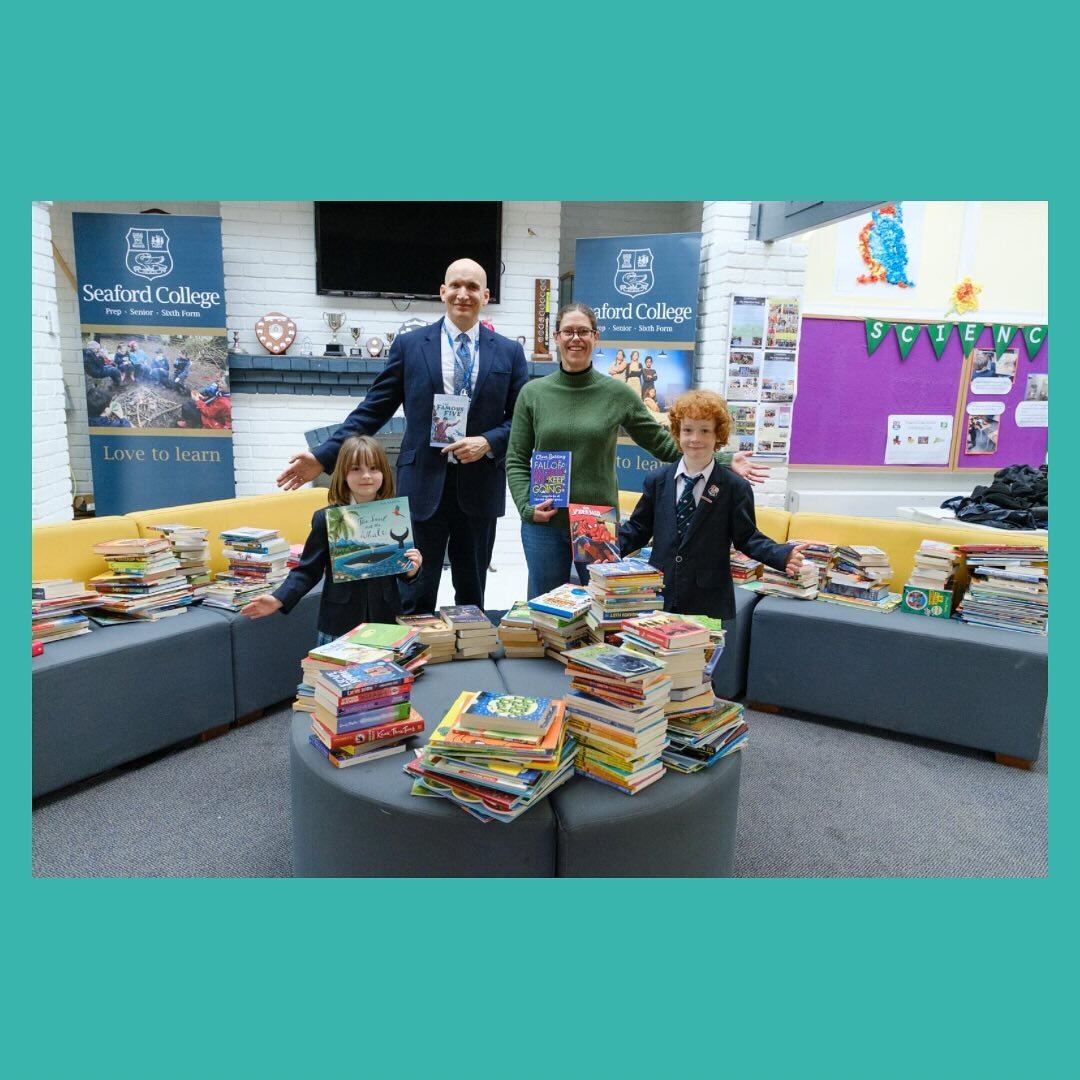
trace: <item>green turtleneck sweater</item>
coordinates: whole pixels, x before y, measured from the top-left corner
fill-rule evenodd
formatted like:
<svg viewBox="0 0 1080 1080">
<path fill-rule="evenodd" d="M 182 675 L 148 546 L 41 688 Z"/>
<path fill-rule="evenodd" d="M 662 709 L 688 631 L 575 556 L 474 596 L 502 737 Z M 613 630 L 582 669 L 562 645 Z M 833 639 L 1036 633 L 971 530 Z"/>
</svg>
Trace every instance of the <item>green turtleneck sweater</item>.
<svg viewBox="0 0 1080 1080">
<path fill-rule="evenodd" d="M 532 508 L 528 503 L 531 451 L 571 450 L 570 502 L 618 506 L 618 487 L 615 465 L 617 439 L 621 426 L 635 443 L 663 462 L 677 461 L 681 455 L 668 430 L 659 424 L 632 387 L 590 369 L 577 374 L 561 369 L 526 384 L 516 400 L 506 458 L 506 470 L 512 497 L 523 520 L 533 521 Z M 568 512 L 562 508 L 547 524 L 568 532 Z M 721 465 L 730 465 L 731 454 L 716 454 Z"/>
</svg>

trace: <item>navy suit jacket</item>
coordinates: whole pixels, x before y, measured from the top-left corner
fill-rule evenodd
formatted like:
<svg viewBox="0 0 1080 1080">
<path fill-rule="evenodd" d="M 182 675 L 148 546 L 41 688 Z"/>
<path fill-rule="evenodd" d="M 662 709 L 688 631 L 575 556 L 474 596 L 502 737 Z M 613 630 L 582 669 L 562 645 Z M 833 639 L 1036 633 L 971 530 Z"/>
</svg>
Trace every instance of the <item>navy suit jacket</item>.
<svg viewBox="0 0 1080 1080">
<path fill-rule="evenodd" d="M 431 517 L 440 505 L 447 468 L 466 469 L 467 482 L 458 486 L 460 509 L 467 515 L 493 518 L 505 513 L 505 456 L 516 397 L 530 377 L 521 345 L 480 325 L 478 367 L 467 419 L 466 434 L 486 436 L 492 453 L 468 464 L 451 464 L 439 448 L 429 446 L 434 394 L 444 392 L 441 355 L 442 320 L 395 337 L 386 363 L 367 395 L 329 439 L 312 452 L 330 473 L 343 440 L 352 435 L 378 433 L 399 407 L 404 406 L 406 429 L 397 463 L 397 494 L 409 498 L 412 517 L 420 522 Z"/>
<path fill-rule="evenodd" d="M 653 541 L 650 563 L 664 573 L 664 610 L 685 614 L 701 614 L 724 619 L 735 618 L 734 589 L 730 574 L 730 546 L 773 568 L 783 571 L 792 545 L 775 543 L 756 528 L 752 488 L 748 482 L 728 469 L 715 464 L 702 496 L 680 544 L 676 527 L 676 462 L 658 469 L 645 479 L 641 498 L 629 520 L 619 528 L 620 551 L 625 555 Z"/>
</svg>

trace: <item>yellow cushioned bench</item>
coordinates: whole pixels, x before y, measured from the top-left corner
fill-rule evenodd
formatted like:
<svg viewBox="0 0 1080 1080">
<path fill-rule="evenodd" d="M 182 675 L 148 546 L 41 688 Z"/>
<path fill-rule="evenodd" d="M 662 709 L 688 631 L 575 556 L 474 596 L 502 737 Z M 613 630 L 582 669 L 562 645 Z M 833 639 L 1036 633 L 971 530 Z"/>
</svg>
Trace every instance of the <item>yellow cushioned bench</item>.
<svg viewBox="0 0 1080 1080">
<path fill-rule="evenodd" d="M 128 516 L 104 516 L 60 523 L 35 526 L 32 531 L 32 579 L 68 578 L 84 582 L 107 569 L 103 557 L 93 552 L 92 545 L 116 539 L 137 539 L 139 535 L 137 524 Z"/>
</svg>

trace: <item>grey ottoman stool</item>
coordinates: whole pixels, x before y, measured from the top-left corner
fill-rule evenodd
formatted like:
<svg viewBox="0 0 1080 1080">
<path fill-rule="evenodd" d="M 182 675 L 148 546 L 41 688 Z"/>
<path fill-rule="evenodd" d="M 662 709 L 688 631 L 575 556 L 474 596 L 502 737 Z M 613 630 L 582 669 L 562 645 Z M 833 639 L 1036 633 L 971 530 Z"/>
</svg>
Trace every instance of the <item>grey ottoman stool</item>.
<svg viewBox="0 0 1080 1080">
<path fill-rule="evenodd" d="M 412 797 L 410 779 L 401 771 L 414 746 L 421 746 L 461 689 L 504 689 L 497 668 L 490 659 L 432 665 L 415 684 L 411 701 L 426 720 L 425 735 L 409 739 L 410 751 L 346 769 L 335 769 L 308 742 L 310 719 L 299 713 L 292 721 L 290 765 L 294 875 L 300 877 L 552 877 L 556 869 L 556 831 L 550 800 L 546 800 L 512 823 L 480 823 L 444 799 Z"/>
</svg>

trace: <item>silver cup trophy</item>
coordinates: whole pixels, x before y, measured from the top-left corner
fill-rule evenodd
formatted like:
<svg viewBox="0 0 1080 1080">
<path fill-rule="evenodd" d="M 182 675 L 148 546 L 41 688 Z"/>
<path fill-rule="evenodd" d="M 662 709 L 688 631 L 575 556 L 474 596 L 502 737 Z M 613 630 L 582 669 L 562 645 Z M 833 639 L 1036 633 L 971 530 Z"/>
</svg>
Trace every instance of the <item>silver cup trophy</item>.
<svg viewBox="0 0 1080 1080">
<path fill-rule="evenodd" d="M 396 331 L 386 331 L 387 347 L 387 352 L 392 344 L 393 340 L 396 335 Z"/>
<path fill-rule="evenodd" d="M 349 349 L 349 355 L 354 357 L 363 355 L 363 350 L 359 345 L 360 340 L 364 328 L 360 325 L 356 325 L 350 328 L 350 332 L 355 346 Z"/>
<path fill-rule="evenodd" d="M 342 347 L 338 340 L 338 333 L 347 322 L 346 312 L 323 312 L 323 318 L 331 332 L 331 342 L 326 345 L 325 354 L 340 356 L 344 355 Z"/>
</svg>

